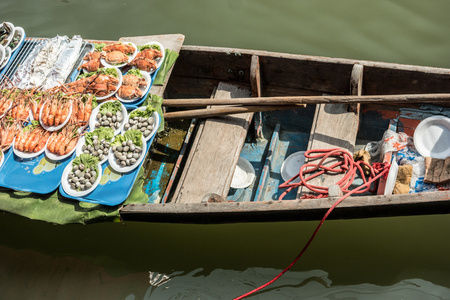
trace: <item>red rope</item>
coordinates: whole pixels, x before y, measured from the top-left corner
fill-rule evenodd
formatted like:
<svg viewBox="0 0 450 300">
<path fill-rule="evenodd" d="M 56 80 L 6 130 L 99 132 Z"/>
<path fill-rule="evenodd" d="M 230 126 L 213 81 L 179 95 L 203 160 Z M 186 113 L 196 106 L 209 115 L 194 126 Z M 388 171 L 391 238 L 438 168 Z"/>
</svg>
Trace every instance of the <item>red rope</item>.
<svg viewBox="0 0 450 300">
<path fill-rule="evenodd" d="M 307 249 L 314 239 L 323 224 L 335 207 L 352 194 L 369 192 L 371 184 L 380 178 L 381 176 L 386 175 L 389 170 L 389 165 L 385 163 L 376 163 L 372 166 L 365 162 L 361 161 L 355 162 L 352 155 L 347 150 L 341 149 L 327 149 L 325 150 L 310 150 L 305 152 L 305 157 L 310 159 L 321 158 L 318 164 L 311 163 L 305 164 L 300 168 L 299 174 L 295 176 L 279 186 L 279 188 L 289 188 L 279 197 L 279 201 L 291 190 L 296 187 L 304 186 L 320 194 L 315 198 L 320 198 L 327 197 L 328 193 L 328 188 L 308 184 L 307 181 L 327 172 L 341 173 L 345 172 L 343 178 L 337 182 L 345 194 L 345 195 L 336 201 L 328 210 L 323 217 L 308 241 L 301 251 L 288 267 L 287 267 L 273 279 L 261 286 L 234 299 L 235 300 L 243 299 L 268 286 L 277 280 L 293 266 L 297 262 Z M 359 171 L 364 182 L 362 185 L 352 190 L 347 190 L 356 176 L 356 171 Z M 328 167 L 321 164 L 329 157 L 339 157 L 342 159 Z M 367 165 L 370 171 L 369 180 L 365 178 L 361 165 Z M 289 183 L 300 176 L 300 183 Z M 313 172 L 317 172 L 305 179 L 304 175 Z M 311 153 L 319 153 L 312 156 Z"/>
</svg>

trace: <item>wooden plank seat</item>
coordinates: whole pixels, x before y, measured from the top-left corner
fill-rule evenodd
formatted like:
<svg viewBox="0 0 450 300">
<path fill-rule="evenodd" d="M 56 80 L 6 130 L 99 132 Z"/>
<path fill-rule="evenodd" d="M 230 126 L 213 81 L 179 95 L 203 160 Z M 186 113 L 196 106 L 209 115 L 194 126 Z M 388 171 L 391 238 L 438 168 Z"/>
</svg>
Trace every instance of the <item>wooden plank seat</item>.
<svg viewBox="0 0 450 300">
<path fill-rule="evenodd" d="M 310 139 L 308 145 L 308 150 L 317 149 L 325 149 L 340 148 L 345 149 L 353 153 L 355 149 L 356 138 L 359 124 L 359 104 L 317 104 L 310 135 Z M 352 70 L 350 84 L 350 94 L 361 96 L 362 90 L 362 83 L 363 69 L 362 65 L 355 64 Z M 321 176 L 312 179 L 308 182 L 312 185 L 327 187 L 333 187 L 343 176 L 343 174 L 338 174 L 326 173 Z M 297 198 L 298 200 L 305 194 L 310 194 L 311 192 L 308 188 L 303 187 L 298 191 Z M 336 158 L 329 158 L 323 162 L 325 166 L 330 166 L 339 160 Z M 306 159 L 305 163 L 316 163 L 321 159 Z M 341 192 L 333 190 L 333 195 L 338 196 Z M 330 189 L 330 196 L 332 195 Z"/>
<path fill-rule="evenodd" d="M 225 199 L 227 196 L 236 165 L 253 115 L 253 113 L 245 113 L 236 115 L 211 118 L 207 119 L 200 125 L 188 157 L 175 192 L 172 198 L 172 202 L 181 203 L 198 203 L 212 195 L 218 195 Z M 219 83 L 213 97 L 220 98 L 227 98 L 248 97 L 252 94 L 249 89 L 236 86 L 231 84 Z"/>
</svg>

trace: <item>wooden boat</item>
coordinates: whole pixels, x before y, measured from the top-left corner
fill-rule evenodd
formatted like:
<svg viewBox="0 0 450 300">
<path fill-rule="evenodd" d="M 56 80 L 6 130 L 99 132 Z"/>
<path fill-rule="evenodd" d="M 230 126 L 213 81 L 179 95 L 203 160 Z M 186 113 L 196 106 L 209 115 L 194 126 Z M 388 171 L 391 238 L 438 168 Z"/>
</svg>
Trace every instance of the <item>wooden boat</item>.
<svg viewBox="0 0 450 300">
<path fill-rule="evenodd" d="M 264 222 L 320 219 L 339 198 L 340 190 L 336 185 L 339 175 L 325 174 L 315 180 L 317 184 L 331 189 L 325 198 L 314 198 L 306 188 L 295 188 L 278 200 L 287 189 L 278 187 L 286 180 L 282 165 L 293 155 L 305 150 L 338 148 L 353 152 L 366 146 L 369 142 L 380 141 L 388 128 L 412 136 L 415 128 L 426 117 L 438 115 L 449 116 L 450 69 L 436 68 L 346 59 L 341 59 L 227 48 L 183 46 L 184 36 L 179 34 L 121 38 L 141 46 L 150 41 L 157 41 L 180 54 L 162 85 L 153 85 L 149 93 L 164 97 L 166 131 L 156 138 L 145 165 L 146 175 L 144 190 L 149 195 L 149 202 L 144 204 L 129 204 L 120 208 L 120 215 L 124 221 L 207 223 Z M 346 199 L 335 208 L 329 218 L 356 218 L 448 213 L 450 209 L 450 191 L 445 190 L 393 195 L 384 191 L 387 179 L 382 178 L 377 193 L 354 195 Z M 244 187 L 231 185 L 239 162 L 249 163 L 254 170 L 254 178 Z M 392 158 L 389 153 L 380 159 L 390 163 Z M 351 188 L 361 183 L 360 177 Z"/>
<path fill-rule="evenodd" d="M 165 97 L 167 125 L 180 131 L 158 138 L 147 166 L 148 183 L 146 189 L 151 197 L 150 203 L 127 205 L 120 210 L 123 220 L 159 222 L 214 223 L 291 221 L 320 219 L 337 199 L 338 194 L 319 199 L 301 199 L 304 192 L 292 191 L 280 202 L 277 197 L 285 190 L 278 187 L 283 181 L 280 171 L 283 162 L 290 154 L 303 150 L 322 148 L 344 148 L 353 153 L 371 141 L 379 141 L 387 129 L 395 125 L 397 130 L 412 136 L 414 129 L 424 117 L 440 114 L 449 116 L 448 103 L 441 94 L 450 93 L 450 69 L 437 68 L 357 60 L 320 57 L 238 49 L 192 46 L 182 46 L 176 63 L 166 84 L 157 91 Z M 450 213 L 450 190 L 395 195 L 369 194 L 349 197 L 335 208 L 329 218 L 357 218 Z M 177 108 L 167 104 L 173 99 L 192 99 L 182 102 L 171 101 L 174 106 L 198 105 L 204 98 L 206 103 L 240 103 L 251 97 L 258 97 L 256 101 L 273 100 L 269 106 L 247 105 L 232 109 L 244 113 L 218 117 L 204 118 L 205 109 L 195 116 L 191 110 L 180 112 L 188 117 L 183 121 L 175 121 Z M 239 157 L 248 159 L 255 169 L 255 179 L 249 187 L 238 189 L 230 188 L 231 183 Z M 319 96 L 321 104 L 296 105 L 277 104 L 276 100 L 300 97 Z M 353 99 L 343 97 L 342 103 L 328 103 L 322 95 L 329 95 L 328 101 L 334 102 L 333 96 L 357 96 Z M 327 187 L 337 182 L 333 175 L 319 181 Z M 410 95 L 398 97 L 388 103 L 380 95 Z M 121 40 L 139 43 L 139 38 L 124 38 Z M 213 106 L 208 110 L 217 113 L 224 109 Z M 429 94 L 417 99 L 416 94 Z M 232 102 L 235 97 L 241 102 Z M 191 122 L 193 116 L 200 117 Z"/>
</svg>

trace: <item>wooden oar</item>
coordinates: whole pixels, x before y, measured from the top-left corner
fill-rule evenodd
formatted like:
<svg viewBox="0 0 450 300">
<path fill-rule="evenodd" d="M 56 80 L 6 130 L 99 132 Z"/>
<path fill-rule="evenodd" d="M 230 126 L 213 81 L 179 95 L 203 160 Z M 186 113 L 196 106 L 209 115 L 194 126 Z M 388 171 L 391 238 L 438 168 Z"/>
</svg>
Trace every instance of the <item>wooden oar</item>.
<svg viewBox="0 0 450 300">
<path fill-rule="evenodd" d="M 282 97 L 263 97 L 241 98 L 224 99 L 216 98 L 207 99 L 203 98 L 193 99 L 165 99 L 163 105 L 169 107 L 200 107 L 213 105 L 213 108 L 170 112 L 164 114 L 164 118 L 169 120 L 212 117 L 250 112 L 267 111 L 288 109 L 302 107 L 307 104 L 352 103 L 392 104 L 434 103 L 446 103 L 450 104 L 450 94 L 410 94 L 406 95 L 380 95 L 358 96 L 304 96 Z M 220 106 L 221 105 L 234 105 L 232 106 Z"/>
<path fill-rule="evenodd" d="M 176 99 L 165 99 L 162 105 L 169 107 L 199 107 L 213 105 L 237 105 L 260 106 L 267 105 L 271 106 L 290 105 L 313 104 L 344 103 L 381 103 L 397 103 L 401 104 L 416 103 L 437 103 L 448 102 L 450 105 L 450 94 L 401 94 L 397 95 L 376 95 L 354 96 L 350 95 L 340 96 L 296 96 L 274 97 L 262 97 L 240 98 L 225 99 L 215 98 Z"/>
<path fill-rule="evenodd" d="M 289 109 L 301 107 L 304 107 L 304 105 L 285 105 L 271 106 L 268 105 L 264 106 L 228 106 L 216 107 L 205 109 L 198 109 L 181 111 L 171 112 L 164 113 L 164 119 L 167 120 L 189 119 L 196 118 L 204 118 L 243 113 L 253 112 L 268 111 Z"/>
</svg>

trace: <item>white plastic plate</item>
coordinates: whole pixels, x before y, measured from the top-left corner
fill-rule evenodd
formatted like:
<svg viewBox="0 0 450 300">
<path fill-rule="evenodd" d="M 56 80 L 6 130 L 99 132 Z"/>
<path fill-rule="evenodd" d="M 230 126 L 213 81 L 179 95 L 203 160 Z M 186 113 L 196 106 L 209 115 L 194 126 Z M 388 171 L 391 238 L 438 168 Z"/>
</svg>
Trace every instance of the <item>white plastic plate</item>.
<svg viewBox="0 0 450 300">
<path fill-rule="evenodd" d="M 46 101 L 42 106 L 40 111 L 39 114 L 39 121 L 41 126 L 48 131 L 56 131 L 60 129 L 66 125 L 70 119 L 72 112 L 73 104 L 71 104 L 69 109 L 69 113 L 64 122 L 57 126 L 49 126 L 45 125 L 42 121 L 42 114 L 46 105 L 48 105 Z"/>
<path fill-rule="evenodd" d="M 74 148 L 68 153 L 64 155 L 60 155 L 53 153 L 52 152 L 48 150 L 47 146 L 50 139 L 48 139 L 45 148 L 45 154 L 47 158 L 53 161 L 59 161 L 71 156 L 78 146 L 79 142 L 80 144 L 80 138 Z"/>
<path fill-rule="evenodd" d="M 251 185 L 255 179 L 255 171 L 253 167 L 249 161 L 241 157 L 238 160 L 234 173 L 231 184 L 231 187 L 237 189 L 241 188 L 245 188 Z"/>
<path fill-rule="evenodd" d="M 305 157 L 304 155 L 305 151 L 300 151 L 293 153 L 286 158 L 281 167 L 281 176 L 284 181 L 287 181 L 299 173 L 301 167 L 304 163 L 305 161 Z M 291 181 L 291 183 L 298 183 L 300 182 L 300 178 L 296 178 L 295 180 Z"/>
<path fill-rule="evenodd" d="M 112 169 L 120 173 L 127 173 L 134 170 L 137 166 L 138 167 L 146 155 L 146 149 L 147 147 L 145 139 L 142 136 L 142 151 L 141 155 L 134 165 L 124 167 L 118 164 L 115 157 L 111 146 L 108 155 L 108 161 Z"/>
<path fill-rule="evenodd" d="M 4 47 L 5 55 L 3 59 L 1 64 L 0 65 L 0 70 L 4 68 L 7 64 L 11 56 L 12 52 L 10 48 L 8 47 L 6 47 L 5 49 Z"/>
<path fill-rule="evenodd" d="M 138 48 L 137 47 L 134 43 L 130 42 L 126 42 L 124 43 L 132 45 L 135 49 L 135 50 L 129 57 L 127 62 L 119 64 L 111 64 L 109 63 L 103 58 L 100 59 L 101 64 L 105 66 L 106 67 L 115 67 L 120 68 L 126 65 L 134 59 L 138 52 Z"/>
<path fill-rule="evenodd" d="M 6 56 L 6 52 L 5 47 L 4 48 L 1 44 L 0 47 L 0 63 L 3 62 L 3 61 Z"/>
<path fill-rule="evenodd" d="M 103 100 L 108 98 L 114 95 L 117 91 L 121 85 L 122 81 L 122 74 L 120 70 L 116 67 L 109 67 L 107 68 L 112 68 L 116 69 L 118 76 L 119 77 L 117 77 L 119 81 L 117 85 L 116 89 L 109 94 L 101 97 L 97 96 L 96 97 L 97 100 Z M 91 76 L 96 76 L 95 74 Z"/>
<path fill-rule="evenodd" d="M 395 156 L 392 160 L 391 166 L 389 170 L 387 180 L 386 178 L 386 183 L 385 188 L 384 195 L 391 195 L 394 189 L 396 180 L 398 173 L 398 165 L 396 161 L 396 160 Z"/>
<path fill-rule="evenodd" d="M 92 187 L 86 190 L 82 191 L 77 191 L 71 188 L 71 187 L 68 181 L 68 176 L 72 169 L 73 165 L 73 161 L 71 161 L 66 167 L 63 172 L 61 179 L 61 184 L 64 191 L 69 195 L 75 197 L 82 197 L 92 192 L 98 185 L 102 176 L 102 168 L 100 162 L 98 165 L 98 172 L 96 180 L 92 186 Z"/>
<path fill-rule="evenodd" d="M 20 46 L 23 41 L 25 37 L 25 32 L 23 28 L 21 27 L 15 27 L 14 32 L 14 36 L 17 34 L 15 33 L 19 33 L 21 37 L 19 41 L 16 46 L 12 49 L 11 49 L 13 53 L 19 46 Z"/>
<path fill-rule="evenodd" d="M 106 103 L 113 101 L 118 101 L 116 100 L 109 100 L 104 102 L 103 102 L 96 107 L 92 112 L 89 121 L 89 131 L 91 132 L 95 130 L 95 125 L 98 121 L 97 116 L 98 112 L 99 114 L 100 107 Z M 124 123 L 127 122 L 128 118 L 127 110 L 125 106 L 119 101 L 121 105 L 123 119 L 121 123 L 118 128 L 114 131 L 114 135 L 115 135 L 119 134 Z"/>
<path fill-rule="evenodd" d="M 153 129 L 150 134 L 146 137 L 144 137 L 145 141 L 148 142 L 155 134 L 159 127 L 160 121 L 160 117 L 158 113 L 157 112 L 153 112 L 152 117 L 154 121 L 154 125 Z M 125 124 L 128 123 L 129 117 L 130 114 L 134 111 L 138 109 L 138 110 L 142 110 L 145 111 L 146 107 L 147 106 L 143 106 L 136 109 L 129 113 L 128 118 L 127 116 L 127 121 L 128 122 L 124 122 L 121 127 L 121 131 L 122 135 L 126 130 L 124 128 Z"/>
<path fill-rule="evenodd" d="M 46 148 L 47 147 L 42 147 L 44 148 L 37 152 L 23 152 L 16 149 L 15 144 L 15 140 L 14 138 L 13 145 L 13 151 L 15 155 L 21 158 L 26 159 L 30 159 L 38 156 L 44 152 Z"/>
<path fill-rule="evenodd" d="M 155 69 L 153 69 L 149 72 L 147 73 L 151 74 L 153 73 L 160 67 L 164 60 L 165 56 L 165 50 L 164 46 L 161 43 L 154 41 L 147 43 L 143 46 L 148 45 L 158 45 L 160 48 L 163 54 L 164 55 L 160 58 L 156 58 L 153 60 L 155 60 L 157 64 L 157 68 Z"/>
<path fill-rule="evenodd" d="M 422 121 L 417 127 L 414 133 L 414 145 L 418 152 L 424 157 L 429 157 L 443 159 L 450 156 L 450 118 L 443 116 L 433 116 Z"/>
<path fill-rule="evenodd" d="M 0 159 L 0 169 L 3 164 L 4 160 L 4 155 L 5 155 L 3 151 L 0 151 L 0 156 L 1 154 Z"/>
<path fill-rule="evenodd" d="M 151 78 L 148 72 L 142 71 L 140 71 L 147 83 L 145 87 L 140 87 L 141 92 L 142 90 L 143 95 L 145 95 L 149 89 L 151 85 Z M 135 97 L 130 99 L 126 99 L 119 96 L 118 93 L 117 91 L 115 96 L 122 102 L 127 103 L 135 101 L 139 99 L 141 98 L 139 97 Z"/>
<path fill-rule="evenodd" d="M 85 136 L 83 136 L 82 138 L 81 136 L 79 143 L 77 144 L 76 151 L 76 156 L 80 156 L 83 152 L 82 148 L 86 141 Z M 106 157 L 104 159 L 100 161 L 100 164 L 102 164 L 108 160 L 108 154 L 107 152 L 104 156 Z"/>
<path fill-rule="evenodd" d="M 6 25 L 10 27 L 11 28 L 11 32 L 8 36 L 8 37 L 6 41 L 8 41 L 5 43 L 0 44 L 5 47 L 7 47 L 13 38 L 15 30 L 15 28 L 13 24 L 9 22 L 3 22 L 0 26 L 0 28 Z"/>
</svg>

